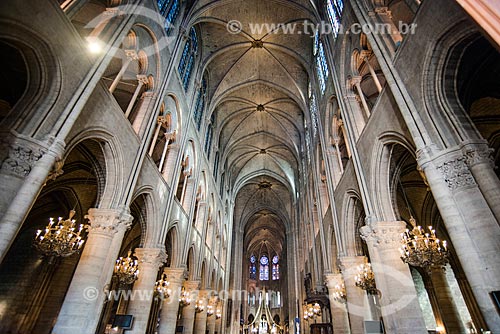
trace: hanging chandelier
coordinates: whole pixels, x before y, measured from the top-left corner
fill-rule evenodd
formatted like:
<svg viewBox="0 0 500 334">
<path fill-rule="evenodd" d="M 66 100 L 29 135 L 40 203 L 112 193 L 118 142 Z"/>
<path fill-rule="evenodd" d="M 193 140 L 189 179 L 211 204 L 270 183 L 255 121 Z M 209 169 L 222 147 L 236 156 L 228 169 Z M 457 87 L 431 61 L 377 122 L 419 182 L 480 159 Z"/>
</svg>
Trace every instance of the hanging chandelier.
<svg viewBox="0 0 500 334">
<path fill-rule="evenodd" d="M 303 316 L 304 320 L 313 319 L 321 315 L 321 307 L 318 302 L 313 304 L 311 303 L 307 304 L 304 304 L 303 309 L 304 307 L 304 311 Z"/>
<path fill-rule="evenodd" d="M 191 301 L 190 293 L 188 291 L 187 292 L 183 286 L 182 288 L 179 299 L 180 306 L 182 307 L 190 305 Z"/>
<path fill-rule="evenodd" d="M 213 305 L 209 304 L 208 306 L 207 304 L 207 317 L 211 317 L 214 313 L 214 309 Z"/>
<path fill-rule="evenodd" d="M 371 263 L 367 263 L 359 266 L 358 268 L 359 272 L 355 277 L 355 285 L 370 294 L 376 294 L 378 293 L 375 282 L 374 274 L 371 267 Z"/>
<path fill-rule="evenodd" d="M 114 269 L 114 273 L 122 284 L 132 284 L 138 277 L 139 272 L 137 260 L 131 257 L 131 250 L 129 250 L 127 257 L 121 257 L 117 259 Z"/>
<path fill-rule="evenodd" d="M 67 257 L 75 253 L 79 252 L 84 242 L 82 233 L 85 226 L 81 224 L 78 226 L 73 218 L 75 214 L 75 210 L 70 210 L 68 219 L 63 220 L 63 218 L 59 217 L 56 223 L 53 218 L 49 218 L 49 223 L 44 230 L 38 230 L 35 237 L 34 244 L 35 248 L 46 256 L 51 257 Z"/>
<path fill-rule="evenodd" d="M 215 317 L 216 315 L 216 319 L 220 319 L 222 316 L 222 311 L 220 307 L 219 306 L 216 310 Z"/>
<path fill-rule="evenodd" d="M 163 273 L 160 280 L 158 280 L 155 284 L 155 290 L 161 295 L 165 298 L 169 298 L 171 294 L 171 290 L 169 287 L 170 283 L 167 279 L 167 274 L 165 273 Z"/>
<path fill-rule="evenodd" d="M 205 310 L 205 306 L 203 300 L 197 300 L 195 304 L 195 312 L 200 313 L 204 311 Z"/>
<path fill-rule="evenodd" d="M 426 268 L 428 270 L 434 266 L 444 266 L 448 261 L 448 255 L 447 242 L 441 240 L 436 237 L 435 230 L 429 225 L 427 233 L 421 226 L 417 226 L 415 219 L 411 216 L 410 222 L 414 228 L 410 231 L 408 228 L 402 235 L 400 253 L 401 251 L 401 258 L 404 262 L 416 267 Z"/>
<path fill-rule="evenodd" d="M 336 284 L 332 293 L 333 297 L 335 300 L 340 302 L 345 301 L 346 297 L 346 293 L 345 286 L 342 282 L 342 284 Z"/>
</svg>

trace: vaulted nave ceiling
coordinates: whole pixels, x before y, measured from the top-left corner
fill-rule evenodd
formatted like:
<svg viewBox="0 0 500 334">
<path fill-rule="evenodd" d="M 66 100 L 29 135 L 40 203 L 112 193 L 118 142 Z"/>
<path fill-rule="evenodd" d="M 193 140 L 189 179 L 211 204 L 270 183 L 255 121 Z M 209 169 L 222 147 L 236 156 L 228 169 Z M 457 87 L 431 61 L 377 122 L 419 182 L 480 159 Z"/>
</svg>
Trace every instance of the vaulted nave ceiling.
<svg viewBox="0 0 500 334">
<path fill-rule="evenodd" d="M 271 187 L 283 188 L 282 181 L 288 184 L 286 200 L 295 193 L 304 143 L 304 113 L 307 109 L 309 70 L 312 57 L 312 34 L 285 34 L 281 31 L 256 31 L 257 24 L 297 23 L 297 30 L 301 29 L 304 21 L 314 22 L 314 9 L 309 1 L 280 1 L 258 0 L 254 1 L 201 1 L 195 9 L 196 25 L 200 30 L 202 44 L 202 67 L 208 82 L 208 111 L 216 114 L 215 139 L 214 144 L 218 146 L 221 165 L 230 176 L 230 187 L 241 187 L 245 184 L 256 184 L 260 182 L 259 175 L 268 175 L 266 182 L 271 183 Z M 235 34 L 229 33 L 226 23 L 235 20 L 241 23 L 242 32 Z M 266 205 L 273 210 L 284 208 L 275 195 Z M 254 185 L 250 189 L 255 193 L 265 191 Z"/>
</svg>

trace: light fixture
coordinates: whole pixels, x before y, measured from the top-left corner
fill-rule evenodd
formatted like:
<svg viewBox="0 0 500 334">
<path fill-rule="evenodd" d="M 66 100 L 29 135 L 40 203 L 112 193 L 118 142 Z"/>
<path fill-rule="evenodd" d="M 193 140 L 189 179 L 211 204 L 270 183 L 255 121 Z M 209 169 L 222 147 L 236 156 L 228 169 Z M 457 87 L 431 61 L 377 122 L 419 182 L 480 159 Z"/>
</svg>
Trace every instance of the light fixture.
<svg viewBox="0 0 500 334">
<path fill-rule="evenodd" d="M 345 301 L 346 297 L 346 293 L 345 286 L 342 282 L 342 284 L 336 284 L 332 293 L 333 297 L 335 300 L 340 302 Z"/>
<path fill-rule="evenodd" d="M 182 307 L 190 305 L 191 301 L 190 293 L 188 291 L 187 292 L 183 286 L 182 288 L 179 299 L 180 306 Z"/>
<path fill-rule="evenodd" d="M 429 271 L 433 266 L 444 266 L 448 261 L 448 254 L 447 243 L 438 239 L 432 226 L 428 226 L 428 233 L 421 226 L 417 226 L 415 219 L 411 216 L 410 222 L 414 228 L 410 231 L 408 228 L 402 235 L 400 253 L 401 251 L 401 258 L 404 262 L 416 267 L 422 267 Z"/>
<path fill-rule="evenodd" d="M 155 290 L 165 298 L 169 298 L 171 294 L 171 290 L 169 287 L 170 283 L 167 279 L 167 274 L 165 273 L 163 273 L 160 279 L 155 284 Z"/>
<path fill-rule="evenodd" d="M 73 218 L 75 214 L 75 210 L 70 210 L 68 219 L 63 220 L 63 218 L 59 217 L 56 223 L 53 218 L 49 218 L 49 223 L 44 230 L 38 230 L 35 237 L 34 243 L 34 247 L 46 256 L 49 257 L 67 257 L 75 253 L 79 252 L 84 242 L 82 234 L 84 227 L 83 223 L 78 226 Z"/>
<path fill-rule="evenodd" d="M 207 304 L 207 317 L 209 317 L 213 315 L 214 313 L 214 309 L 213 305 L 209 304 L 208 306 Z"/>
<path fill-rule="evenodd" d="M 116 261 L 114 269 L 114 273 L 122 284 L 132 284 L 138 277 L 139 272 L 137 260 L 131 257 L 131 250 L 129 250 L 127 257 L 119 257 Z"/>
<path fill-rule="evenodd" d="M 359 272 L 355 277 L 355 285 L 370 294 L 377 294 L 378 292 L 376 288 L 374 274 L 371 267 L 371 263 L 367 263 L 359 266 L 358 268 Z"/>
<path fill-rule="evenodd" d="M 304 312 L 303 316 L 304 320 L 313 319 L 321 315 L 321 306 L 317 303 L 310 303 L 308 304 L 304 304 Z"/>
<path fill-rule="evenodd" d="M 200 313 L 204 311 L 205 310 L 205 306 L 203 300 L 197 300 L 195 304 L 195 312 Z"/>
<path fill-rule="evenodd" d="M 215 312 L 216 319 L 220 319 L 222 316 L 222 311 L 220 307 L 216 309 L 216 314 Z"/>
<path fill-rule="evenodd" d="M 102 52 L 102 44 L 99 38 L 90 36 L 86 38 L 87 40 L 87 47 L 90 53 L 95 54 L 97 54 Z"/>
<path fill-rule="evenodd" d="M 430 272 L 431 268 L 443 266 L 448 262 L 448 255 L 447 242 L 438 239 L 432 226 L 428 226 L 428 231 L 426 232 L 421 226 L 417 226 L 416 220 L 413 216 L 406 193 L 400 179 L 399 180 L 402 192 L 410 217 L 409 221 L 412 226 L 412 230 L 407 229 L 404 233 L 401 234 L 401 245 L 400 249 L 402 261 L 416 267 L 421 267 Z"/>
</svg>

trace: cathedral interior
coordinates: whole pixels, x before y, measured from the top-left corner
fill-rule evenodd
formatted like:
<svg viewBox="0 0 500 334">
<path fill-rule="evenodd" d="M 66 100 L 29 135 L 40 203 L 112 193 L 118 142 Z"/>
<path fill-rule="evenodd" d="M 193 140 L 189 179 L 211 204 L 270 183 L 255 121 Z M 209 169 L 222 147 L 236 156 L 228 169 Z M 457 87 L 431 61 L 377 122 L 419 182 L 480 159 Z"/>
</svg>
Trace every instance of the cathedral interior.
<svg viewBox="0 0 500 334">
<path fill-rule="evenodd" d="M 33 1 L 1 0 L 0 11 L 0 77 L 0 333 L 5 334 L 435 334 L 500 333 L 500 27 L 500 6 L 497 0 L 41 0 Z"/>
</svg>

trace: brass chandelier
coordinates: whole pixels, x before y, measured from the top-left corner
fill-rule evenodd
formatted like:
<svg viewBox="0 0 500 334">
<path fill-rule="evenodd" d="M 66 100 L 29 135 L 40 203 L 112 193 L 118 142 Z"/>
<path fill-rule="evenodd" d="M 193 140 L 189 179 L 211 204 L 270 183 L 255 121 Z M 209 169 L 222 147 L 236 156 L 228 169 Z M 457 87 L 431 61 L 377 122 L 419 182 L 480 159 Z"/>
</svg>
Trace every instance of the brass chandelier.
<svg viewBox="0 0 500 334">
<path fill-rule="evenodd" d="M 415 219 L 411 216 L 410 222 L 414 228 L 410 231 L 408 228 L 402 235 L 400 252 L 402 260 L 412 266 L 425 268 L 429 271 L 432 266 L 444 266 L 448 261 L 448 255 L 447 242 L 438 239 L 432 226 L 429 226 L 427 233 L 421 226 L 417 226 Z"/>
<path fill-rule="evenodd" d="M 355 277 L 355 285 L 370 294 L 376 294 L 378 293 L 375 282 L 374 274 L 371 267 L 371 263 L 366 263 L 358 267 L 359 272 Z"/>
<path fill-rule="evenodd" d="M 156 292 L 157 292 L 165 298 L 169 298 L 171 294 L 171 290 L 169 287 L 170 283 L 167 279 L 167 274 L 165 273 L 163 273 L 160 279 L 155 284 L 155 288 Z"/>
<path fill-rule="evenodd" d="M 52 218 L 49 219 L 49 223 L 44 230 L 38 230 L 35 237 L 34 243 L 34 247 L 46 256 L 49 257 L 67 257 L 75 253 L 79 252 L 84 242 L 82 233 L 85 226 L 81 224 L 78 226 L 73 218 L 75 214 L 75 210 L 70 210 L 68 219 L 64 219 L 60 216 L 57 222 Z"/>
<path fill-rule="evenodd" d="M 114 269 L 114 273 L 122 284 L 132 284 L 138 277 L 139 274 L 138 263 L 139 262 L 131 257 L 131 251 L 129 250 L 127 257 L 121 257 L 117 259 Z"/>
<path fill-rule="evenodd" d="M 307 304 L 306 304 L 303 306 L 304 310 L 303 316 L 304 320 L 313 319 L 321 315 L 321 307 L 318 302 L 313 304 L 311 303 Z"/>
<path fill-rule="evenodd" d="M 333 297 L 335 300 L 340 302 L 345 301 L 346 297 L 346 292 L 344 283 L 340 284 L 336 284 L 332 293 Z"/>
<path fill-rule="evenodd" d="M 187 306 L 190 305 L 191 301 L 190 293 L 188 291 L 187 292 L 183 286 L 179 297 L 179 302 L 181 307 Z"/>
</svg>

